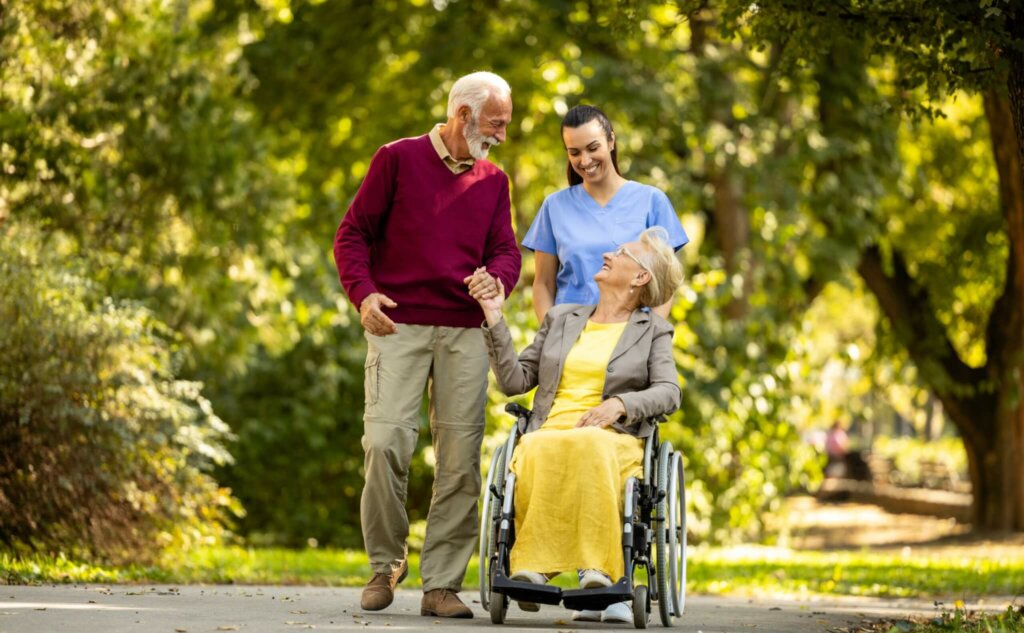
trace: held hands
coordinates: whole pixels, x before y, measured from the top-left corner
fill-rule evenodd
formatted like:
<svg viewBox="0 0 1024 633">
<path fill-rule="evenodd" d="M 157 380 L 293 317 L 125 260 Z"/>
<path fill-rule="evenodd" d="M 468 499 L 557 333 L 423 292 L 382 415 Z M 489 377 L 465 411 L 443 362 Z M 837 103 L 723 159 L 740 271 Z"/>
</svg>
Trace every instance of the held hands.
<svg viewBox="0 0 1024 633">
<path fill-rule="evenodd" d="M 394 322 L 382 312 L 382 307 L 395 308 L 398 304 L 382 293 L 372 293 L 365 298 L 360 306 L 360 321 L 365 330 L 371 334 L 378 336 L 385 336 L 397 333 L 397 328 Z"/>
<path fill-rule="evenodd" d="M 612 397 L 605 400 L 599 405 L 592 408 L 583 414 L 577 423 L 576 428 L 591 426 L 606 428 L 626 414 L 626 409 L 622 401 L 617 397 Z"/>
<path fill-rule="evenodd" d="M 505 294 L 503 285 L 500 279 L 492 276 L 486 272 L 486 267 L 478 267 L 472 275 L 467 277 L 463 280 L 467 285 L 471 296 L 478 301 L 485 314 L 488 324 L 492 325 L 501 319 L 501 310 L 505 300 Z"/>
</svg>

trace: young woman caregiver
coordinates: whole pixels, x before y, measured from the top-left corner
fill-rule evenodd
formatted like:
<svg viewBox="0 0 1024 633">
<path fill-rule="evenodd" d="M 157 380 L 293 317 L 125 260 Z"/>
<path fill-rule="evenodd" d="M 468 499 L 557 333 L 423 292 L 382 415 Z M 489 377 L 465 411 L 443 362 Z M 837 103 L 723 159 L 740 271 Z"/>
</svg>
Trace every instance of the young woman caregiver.
<svg viewBox="0 0 1024 633">
<path fill-rule="evenodd" d="M 677 251 L 689 240 L 667 196 L 659 189 L 624 178 L 619 174 L 615 133 L 608 118 L 598 107 L 579 105 L 571 109 L 562 120 L 561 131 L 568 158 L 567 173 L 569 186 L 547 197 L 523 241 L 523 245 L 535 252 L 535 279 L 533 285 L 533 305 L 538 318 L 541 322 L 551 306 L 564 303 L 597 304 L 597 287 L 592 278 L 602 267 L 602 255 L 634 240 L 646 228 L 661 226 L 668 232 L 670 245 Z M 667 319 L 672 301 L 654 308 L 654 312 Z"/>
</svg>

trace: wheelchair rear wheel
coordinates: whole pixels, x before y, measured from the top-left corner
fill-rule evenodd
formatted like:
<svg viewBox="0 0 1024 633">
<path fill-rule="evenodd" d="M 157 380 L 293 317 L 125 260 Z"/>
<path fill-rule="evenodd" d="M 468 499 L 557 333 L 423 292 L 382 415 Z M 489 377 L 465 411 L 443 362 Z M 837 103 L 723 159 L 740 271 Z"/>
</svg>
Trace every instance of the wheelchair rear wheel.
<svg viewBox="0 0 1024 633">
<path fill-rule="evenodd" d="M 659 446 L 657 457 L 657 471 L 655 482 L 659 500 L 657 504 L 654 519 L 656 523 L 655 531 L 656 561 L 655 579 L 657 590 L 656 596 L 660 618 L 664 626 L 669 627 L 673 625 L 674 606 L 672 576 L 671 525 L 672 508 L 671 483 L 674 474 L 671 469 L 675 452 L 670 443 L 666 441 Z"/>
<path fill-rule="evenodd" d="M 491 571 L 491 562 L 497 547 L 496 541 L 497 521 L 501 511 L 501 503 L 490 490 L 492 485 L 496 483 L 499 492 L 504 482 L 505 461 L 504 454 L 507 447 L 503 444 L 496 449 L 490 465 L 482 496 L 479 537 L 479 584 L 481 605 L 485 609 L 490 609 L 491 591 L 490 585 Z"/>
<path fill-rule="evenodd" d="M 682 616 L 685 610 L 686 578 L 687 574 L 686 559 L 686 547 L 687 543 L 685 477 L 680 454 L 674 450 L 670 467 L 670 475 L 667 498 L 669 507 L 668 556 L 671 599 L 674 609 L 674 615 Z"/>
</svg>

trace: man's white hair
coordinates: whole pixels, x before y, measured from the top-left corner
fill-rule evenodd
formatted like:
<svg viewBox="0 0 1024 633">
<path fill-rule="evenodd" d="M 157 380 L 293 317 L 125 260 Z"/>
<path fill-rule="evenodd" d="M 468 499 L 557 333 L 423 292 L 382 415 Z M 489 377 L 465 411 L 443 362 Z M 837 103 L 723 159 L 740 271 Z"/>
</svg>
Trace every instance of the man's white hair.
<svg viewBox="0 0 1024 633">
<path fill-rule="evenodd" d="M 479 71 L 461 77 L 455 82 L 450 91 L 448 100 L 447 115 L 450 118 L 454 117 L 459 108 L 463 105 L 469 106 L 473 117 L 479 116 L 480 111 L 483 106 L 492 95 L 501 98 L 509 98 L 511 94 L 511 88 L 503 78 L 491 72 Z"/>
</svg>

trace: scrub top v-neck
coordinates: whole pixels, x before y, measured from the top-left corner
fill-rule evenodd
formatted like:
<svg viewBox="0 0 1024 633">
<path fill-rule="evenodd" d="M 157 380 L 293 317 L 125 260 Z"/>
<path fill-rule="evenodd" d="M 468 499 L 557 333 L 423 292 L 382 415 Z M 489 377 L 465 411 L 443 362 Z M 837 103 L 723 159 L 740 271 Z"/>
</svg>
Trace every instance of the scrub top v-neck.
<svg viewBox="0 0 1024 633">
<path fill-rule="evenodd" d="M 636 240 L 644 229 L 657 226 L 667 229 L 670 245 L 677 250 L 686 244 L 689 240 L 667 196 L 658 188 L 627 180 L 604 207 L 598 204 L 581 184 L 568 187 L 547 197 L 523 241 L 523 245 L 532 250 L 557 255 L 559 266 L 556 281 L 555 304 L 570 303 L 597 304 L 598 289 L 592 278 L 601 268 L 603 253 L 613 251 L 623 244 Z"/>
</svg>

